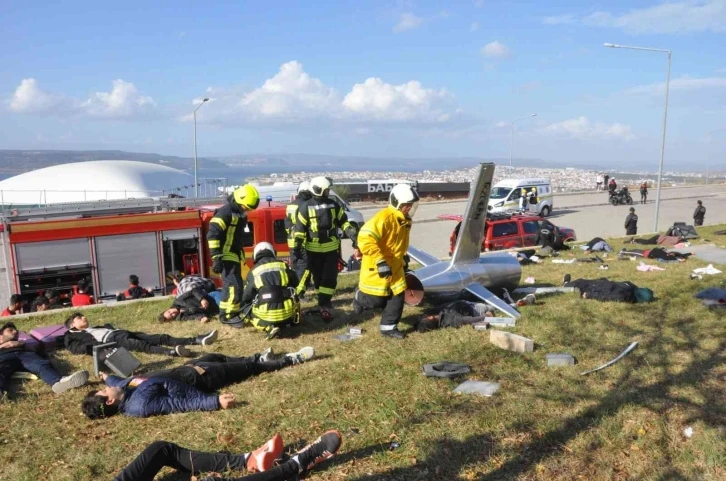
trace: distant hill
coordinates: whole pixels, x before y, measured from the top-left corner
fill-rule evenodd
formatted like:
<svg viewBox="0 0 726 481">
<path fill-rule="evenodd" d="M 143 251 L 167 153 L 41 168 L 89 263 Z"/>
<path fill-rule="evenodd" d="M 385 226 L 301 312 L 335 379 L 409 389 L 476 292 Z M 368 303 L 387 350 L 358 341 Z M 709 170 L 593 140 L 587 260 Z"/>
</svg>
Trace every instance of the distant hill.
<svg viewBox="0 0 726 481">
<path fill-rule="evenodd" d="M 0 150 L 0 174 L 14 175 L 54 165 L 95 160 L 128 160 L 159 164 L 191 172 L 193 168 L 193 158 L 171 156 L 149 153 L 138 153 L 114 150 L 78 151 L 52 150 Z M 199 168 L 222 168 L 226 167 L 225 163 L 206 158 L 199 158 Z"/>
</svg>

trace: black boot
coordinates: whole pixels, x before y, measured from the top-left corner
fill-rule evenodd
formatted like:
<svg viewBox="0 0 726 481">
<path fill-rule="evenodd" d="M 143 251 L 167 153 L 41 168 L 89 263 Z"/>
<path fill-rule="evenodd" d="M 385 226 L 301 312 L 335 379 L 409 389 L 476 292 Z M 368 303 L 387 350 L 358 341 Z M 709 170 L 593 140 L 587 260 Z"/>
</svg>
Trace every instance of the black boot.
<svg viewBox="0 0 726 481">
<path fill-rule="evenodd" d="M 406 337 L 405 333 L 404 333 L 400 331 L 396 328 L 396 329 L 384 331 L 380 331 L 383 336 L 395 339 L 401 340 L 405 338 Z"/>
</svg>

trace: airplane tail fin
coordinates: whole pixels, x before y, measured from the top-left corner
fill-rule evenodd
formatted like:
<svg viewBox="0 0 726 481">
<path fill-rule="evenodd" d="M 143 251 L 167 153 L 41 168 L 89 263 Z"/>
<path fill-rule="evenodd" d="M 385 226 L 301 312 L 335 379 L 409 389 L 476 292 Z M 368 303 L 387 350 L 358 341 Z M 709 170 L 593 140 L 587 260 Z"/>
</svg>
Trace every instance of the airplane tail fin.
<svg viewBox="0 0 726 481">
<path fill-rule="evenodd" d="M 464 263 L 479 259 L 482 242 L 485 232 L 485 223 L 487 216 L 487 209 L 495 166 L 493 163 L 480 163 L 477 178 L 470 186 L 470 191 L 467 205 L 460 228 L 451 261 L 452 265 L 459 263 Z"/>
</svg>

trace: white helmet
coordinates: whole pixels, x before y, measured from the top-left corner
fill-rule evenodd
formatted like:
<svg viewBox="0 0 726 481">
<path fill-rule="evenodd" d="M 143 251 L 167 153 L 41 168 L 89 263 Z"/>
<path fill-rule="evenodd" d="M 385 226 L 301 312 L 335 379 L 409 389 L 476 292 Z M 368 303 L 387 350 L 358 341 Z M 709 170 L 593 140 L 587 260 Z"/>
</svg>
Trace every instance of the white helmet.
<svg viewBox="0 0 726 481">
<path fill-rule="evenodd" d="M 321 197 L 327 197 L 327 193 L 331 187 L 332 183 L 329 178 L 322 176 L 311 179 L 310 184 L 310 190 L 314 196 Z"/>
<path fill-rule="evenodd" d="M 253 251 L 253 260 L 256 262 L 263 252 L 267 251 L 271 252 L 273 256 L 276 256 L 276 251 L 273 245 L 268 242 L 261 242 L 256 244 Z"/>
<path fill-rule="evenodd" d="M 299 184 L 297 191 L 298 194 L 304 192 L 310 192 L 310 182 L 306 181 L 304 181 Z"/>
<path fill-rule="evenodd" d="M 408 184 L 398 184 L 393 187 L 390 193 L 389 200 L 390 205 L 396 209 L 400 209 L 401 205 L 406 204 L 414 204 L 414 205 L 408 215 L 411 219 L 414 216 L 419 196 L 414 188 Z"/>
</svg>

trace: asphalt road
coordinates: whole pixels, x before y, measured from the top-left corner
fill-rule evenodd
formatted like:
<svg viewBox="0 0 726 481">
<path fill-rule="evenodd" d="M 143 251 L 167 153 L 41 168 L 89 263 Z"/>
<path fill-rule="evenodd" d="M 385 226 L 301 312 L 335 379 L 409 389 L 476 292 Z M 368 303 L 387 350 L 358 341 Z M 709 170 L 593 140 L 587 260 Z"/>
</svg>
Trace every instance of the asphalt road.
<svg viewBox="0 0 726 481">
<path fill-rule="evenodd" d="M 596 236 L 605 237 L 625 236 L 625 231 L 623 225 L 630 206 L 614 206 L 607 204 L 607 193 L 595 193 L 573 194 L 555 196 L 554 209 L 550 219 L 554 224 L 575 229 L 578 240 L 586 241 Z M 705 224 L 713 224 L 726 223 L 726 208 L 722 207 L 726 199 L 726 185 L 714 185 L 701 187 L 664 189 L 661 194 L 661 202 L 659 220 L 659 230 L 663 231 L 675 222 L 682 221 L 691 224 L 697 198 L 701 199 L 707 209 Z M 457 223 L 453 221 L 435 219 L 439 214 L 463 214 L 466 205 L 466 201 L 421 203 L 415 217 L 411 237 L 411 244 L 440 258 L 448 257 L 449 236 Z M 638 203 L 639 193 L 634 192 L 635 208 L 639 218 L 638 233 L 648 233 L 653 231 L 655 210 L 655 190 L 651 189 L 648 203 L 644 205 Z M 359 209 L 368 220 L 381 206 L 372 207 L 366 206 Z M 346 240 L 343 247 L 343 255 L 346 261 L 352 252 L 350 242 Z"/>
</svg>

